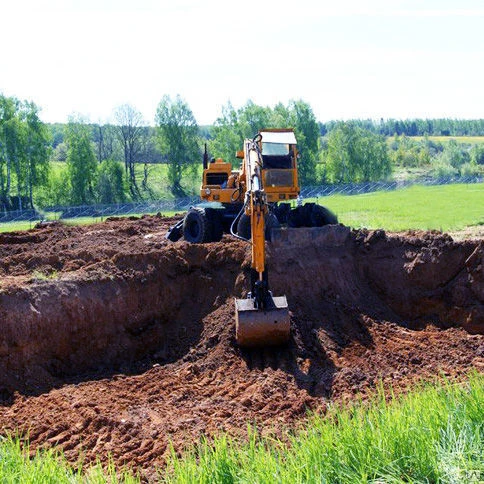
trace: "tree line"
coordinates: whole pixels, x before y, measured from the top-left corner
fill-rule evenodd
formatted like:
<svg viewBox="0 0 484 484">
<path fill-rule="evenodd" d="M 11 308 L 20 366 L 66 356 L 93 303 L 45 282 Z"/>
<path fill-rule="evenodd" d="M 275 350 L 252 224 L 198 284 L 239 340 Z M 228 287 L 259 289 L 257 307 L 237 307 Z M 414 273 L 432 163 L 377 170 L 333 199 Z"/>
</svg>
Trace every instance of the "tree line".
<svg viewBox="0 0 484 484">
<path fill-rule="evenodd" d="M 353 124 L 361 128 L 374 133 L 386 136 L 402 135 L 411 136 L 484 136 L 484 119 L 469 120 L 463 119 L 442 118 L 438 119 L 416 119 L 403 120 L 391 119 L 375 121 L 370 119 L 364 120 L 351 120 Z M 320 123 L 320 131 L 323 136 L 327 134 L 339 124 L 338 120 L 325 123 Z"/>
<path fill-rule="evenodd" d="M 299 160 L 299 177 L 302 185 L 382 180 L 390 178 L 395 168 L 431 167 L 437 175 L 467 174 L 478 172 L 484 163 L 484 150 L 480 144 L 468 149 L 457 143 L 440 144 L 428 139 L 426 134 L 484 134 L 484 120 L 390 120 L 382 121 L 362 120 L 322 123 L 318 122 L 310 105 L 306 101 L 296 100 L 270 107 L 258 105 L 251 101 L 237 109 L 227 102 L 213 126 L 199 126 L 187 102 L 181 97 L 163 96 L 157 107 L 154 126 L 150 126 L 135 107 L 125 104 L 114 109 L 112 123 L 91 123 L 80 115 L 71 116 L 67 124 L 43 124 L 39 118 L 39 108 L 33 103 L 0 95 L 0 210 L 8 210 L 57 205 L 73 205 L 97 203 L 113 203 L 158 198 L 161 194 L 153 190 L 153 167 L 162 165 L 172 197 L 187 195 L 199 182 L 203 146 L 207 145 L 211 156 L 233 162 L 236 168 L 235 152 L 241 148 L 244 138 L 253 137 L 260 129 L 291 127 L 295 129 L 301 156 Z M 411 139 L 407 133 L 425 135 L 424 139 L 417 141 Z"/>
</svg>

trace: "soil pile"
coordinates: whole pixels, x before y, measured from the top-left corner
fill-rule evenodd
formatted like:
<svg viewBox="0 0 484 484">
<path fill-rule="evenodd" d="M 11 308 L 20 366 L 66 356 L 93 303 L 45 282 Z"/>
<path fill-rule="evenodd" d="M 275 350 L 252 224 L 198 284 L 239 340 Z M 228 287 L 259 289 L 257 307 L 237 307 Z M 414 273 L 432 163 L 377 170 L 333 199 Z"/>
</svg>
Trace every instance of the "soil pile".
<svg viewBox="0 0 484 484">
<path fill-rule="evenodd" d="M 456 243 L 448 236 L 436 233 L 385 234 L 381 231 L 352 231 L 342 226 L 280 232 L 268 249 L 270 282 L 274 295 L 286 294 L 291 312 L 292 339 L 286 347 L 243 350 L 235 344 L 233 297 L 245 296 L 248 287 L 249 255 L 247 244 L 226 237 L 219 243 L 200 245 L 166 242 L 163 235 L 173 220 L 160 217 L 145 217 L 131 220 L 115 219 L 96 225 L 70 228 L 56 223 L 25 233 L 0 235 L 0 424 L 3 431 L 18 429 L 29 432 L 32 447 L 59 445 L 73 463 L 83 454 L 87 463 L 112 455 L 116 463 L 130 465 L 150 476 L 165 457 L 170 440 L 178 450 L 206 435 L 213 435 L 222 430 L 243 436 L 248 422 L 255 422 L 262 431 L 279 432 L 311 410 L 324 412 L 328 400 L 347 400 L 373 389 L 380 379 L 399 391 L 420 378 L 428 379 L 443 373 L 456 378 L 473 368 L 484 369 L 484 241 L 475 240 Z"/>
</svg>

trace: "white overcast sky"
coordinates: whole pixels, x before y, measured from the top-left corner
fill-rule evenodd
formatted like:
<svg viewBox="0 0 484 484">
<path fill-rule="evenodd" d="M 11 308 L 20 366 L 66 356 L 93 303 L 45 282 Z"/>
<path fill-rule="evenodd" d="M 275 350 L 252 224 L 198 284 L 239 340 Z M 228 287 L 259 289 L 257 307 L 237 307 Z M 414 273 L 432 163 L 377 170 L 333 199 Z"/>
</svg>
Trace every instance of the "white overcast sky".
<svg viewBox="0 0 484 484">
<path fill-rule="evenodd" d="M 153 123 L 157 105 L 164 94 L 181 95 L 189 104 L 199 124 L 212 124 L 228 101 L 238 108 L 250 99 L 259 104 L 271 106 L 294 99 L 303 99 L 311 105 L 318 119 L 445 117 L 458 118 L 484 118 L 484 0 L 332 0 L 267 1 L 193 0 L 0 0 L 0 93 L 33 101 L 42 108 L 41 117 L 46 122 L 65 122 L 71 113 L 81 113 L 94 122 L 108 122 L 115 107 L 128 102 L 141 111 L 149 124 Z"/>
</svg>

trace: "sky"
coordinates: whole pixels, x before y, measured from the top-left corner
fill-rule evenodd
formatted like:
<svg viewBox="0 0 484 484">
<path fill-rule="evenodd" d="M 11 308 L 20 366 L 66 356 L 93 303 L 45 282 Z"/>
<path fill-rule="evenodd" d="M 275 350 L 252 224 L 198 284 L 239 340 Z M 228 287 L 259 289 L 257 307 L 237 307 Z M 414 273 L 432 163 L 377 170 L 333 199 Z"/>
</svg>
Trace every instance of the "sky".
<svg viewBox="0 0 484 484">
<path fill-rule="evenodd" d="M 187 101 L 199 125 L 211 124 L 222 114 L 222 107 L 230 101 L 235 108 L 245 105 L 248 100 L 266 106 L 302 99 L 310 104 L 318 120 L 436 118 L 484 118 L 484 0 L 334 0 L 330 2 L 323 0 L 242 0 L 235 2 L 219 0 L 2 0 L 0 4 L 0 94 L 34 101 L 41 109 L 41 118 L 46 122 L 66 122 L 71 114 L 81 114 L 92 122 L 110 122 L 116 107 L 128 103 L 142 113 L 146 123 L 153 124 L 157 106 L 163 95 L 180 96 Z"/>
</svg>

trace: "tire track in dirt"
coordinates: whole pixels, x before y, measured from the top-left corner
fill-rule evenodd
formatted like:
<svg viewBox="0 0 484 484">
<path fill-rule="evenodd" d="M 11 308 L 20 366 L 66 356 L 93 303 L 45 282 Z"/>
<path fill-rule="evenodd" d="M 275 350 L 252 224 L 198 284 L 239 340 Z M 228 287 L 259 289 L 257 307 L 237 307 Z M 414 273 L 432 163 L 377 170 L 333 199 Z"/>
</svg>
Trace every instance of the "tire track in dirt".
<svg viewBox="0 0 484 484">
<path fill-rule="evenodd" d="M 443 374 L 451 378 L 462 378 L 470 369 L 484 370 L 484 279 L 482 239 L 456 242 L 444 234 L 419 232 L 393 235 L 378 231 L 351 231 L 343 226 L 329 227 L 323 235 L 312 233 L 285 241 L 286 233 L 269 248 L 270 281 L 274 294 L 286 294 L 291 311 L 291 341 L 286 347 L 245 350 L 235 346 L 233 297 L 243 295 L 248 285 L 249 254 L 245 244 L 225 237 L 220 243 L 203 245 L 169 244 L 162 238 L 172 219 L 145 217 L 138 219 L 114 219 L 94 226 L 74 227 L 53 224 L 25 233 L 0 235 L 0 424 L 3 431 L 29 431 L 33 452 L 39 447 L 60 446 L 73 464 L 83 455 L 86 464 L 107 460 L 110 453 L 116 464 L 133 466 L 149 479 L 164 460 L 170 441 L 178 451 L 204 437 L 223 431 L 244 437 L 248 422 L 255 423 L 262 433 L 273 432 L 282 436 L 284 429 L 305 417 L 307 409 L 324 413 L 328 401 L 352 400 L 356 394 L 370 393 L 380 381 L 400 392 L 419 379 L 431 379 Z"/>
</svg>

